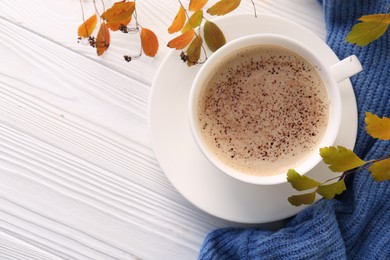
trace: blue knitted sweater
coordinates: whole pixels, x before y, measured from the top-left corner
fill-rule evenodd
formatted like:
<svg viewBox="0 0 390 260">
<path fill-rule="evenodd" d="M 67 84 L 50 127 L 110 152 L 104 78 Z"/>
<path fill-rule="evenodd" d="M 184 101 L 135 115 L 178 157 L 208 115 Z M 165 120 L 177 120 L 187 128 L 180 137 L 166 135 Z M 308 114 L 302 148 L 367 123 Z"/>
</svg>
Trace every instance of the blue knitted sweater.
<svg viewBox="0 0 390 260">
<path fill-rule="evenodd" d="M 274 232 L 251 228 L 246 229 L 238 228 L 226 228 L 213 231 L 206 238 L 200 251 L 199 259 L 378 259 L 390 259 L 390 181 L 382 182 L 374 182 L 367 171 L 362 171 L 347 179 L 347 191 L 336 199 L 330 200 L 321 200 L 306 209 L 294 217 L 279 231 Z M 367 160 L 380 157 L 390 152 L 390 141 L 381 141 L 373 138 L 366 134 L 364 119 L 366 110 L 381 116 L 390 117 L 390 31 L 386 32 L 384 36 L 365 47 L 359 47 L 345 42 L 345 37 L 360 16 L 370 14 L 387 12 L 390 5 L 390 0 L 319 0 L 324 9 L 327 32 L 327 43 L 341 59 L 353 54 L 357 55 L 365 69 L 361 73 L 351 78 L 357 100 L 358 110 L 358 135 L 354 151 L 362 158 Z"/>
</svg>

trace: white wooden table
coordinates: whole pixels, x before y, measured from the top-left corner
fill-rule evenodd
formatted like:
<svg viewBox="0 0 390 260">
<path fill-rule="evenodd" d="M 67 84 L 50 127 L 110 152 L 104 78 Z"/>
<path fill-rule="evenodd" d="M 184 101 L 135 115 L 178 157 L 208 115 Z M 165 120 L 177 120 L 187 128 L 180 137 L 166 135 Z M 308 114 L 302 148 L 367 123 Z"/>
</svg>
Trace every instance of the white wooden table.
<svg viewBox="0 0 390 260">
<path fill-rule="evenodd" d="M 112 34 L 111 45 L 105 56 L 97 57 L 94 49 L 77 42 L 77 28 L 82 20 L 79 0 L 0 0 L 0 259 L 196 259 L 202 242 L 207 233 L 218 227 L 235 226 L 240 225 L 219 219 L 201 211 L 182 197 L 168 181 L 155 158 L 148 133 L 147 107 L 152 81 L 164 57 L 170 50 L 165 46 L 172 37 L 166 32 L 178 8 L 178 0 L 146 0 L 137 2 L 139 20 L 141 24 L 155 31 L 159 38 L 160 48 L 157 56 L 153 59 L 145 57 L 127 64 L 122 56 L 139 48 L 136 42 L 117 33 Z M 258 12 L 271 13 L 288 18 L 305 26 L 324 39 L 325 28 L 321 6 L 314 0 L 261 0 L 256 2 Z M 243 0 L 240 7 L 233 13 L 253 13 L 250 0 Z M 82 0 L 87 15 L 93 12 L 92 0 Z M 110 6 L 114 1 L 106 0 L 106 6 Z"/>
</svg>

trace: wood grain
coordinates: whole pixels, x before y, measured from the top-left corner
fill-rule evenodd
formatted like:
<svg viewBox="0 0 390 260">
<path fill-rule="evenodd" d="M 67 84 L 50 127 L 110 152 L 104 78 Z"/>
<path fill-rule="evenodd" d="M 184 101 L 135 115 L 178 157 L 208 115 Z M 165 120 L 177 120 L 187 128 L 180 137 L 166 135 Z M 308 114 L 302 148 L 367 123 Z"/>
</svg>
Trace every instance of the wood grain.
<svg viewBox="0 0 390 260">
<path fill-rule="evenodd" d="M 157 57 L 152 59 L 144 57 L 129 64 L 121 60 L 122 56 L 130 49 L 138 49 L 136 39 L 130 43 L 123 35 L 113 37 L 110 49 L 101 59 L 95 55 L 95 50 L 77 42 L 76 31 L 81 21 L 80 4 L 78 0 L 57 1 L 43 0 L 29 1 L 0 1 L 0 62 L 0 184 L 0 259 L 195 259 L 205 235 L 215 228 L 229 226 L 244 226 L 218 219 L 202 212 L 189 203 L 173 188 L 164 175 L 155 159 L 148 136 L 147 111 L 150 88 L 154 76 L 165 55 L 169 51 L 165 46 L 171 37 L 166 31 L 178 8 L 178 1 L 158 1 L 146 0 L 139 3 L 140 22 L 145 26 L 154 30 L 159 36 L 161 48 Z M 308 27 L 324 38 L 324 28 L 320 6 L 314 0 L 296 1 L 259 1 L 258 11 L 275 13 L 290 18 Z M 236 13 L 253 12 L 251 1 L 244 1 Z M 87 12 L 92 10 L 91 1 L 82 1 Z"/>
<path fill-rule="evenodd" d="M 141 25 L 153 30 L 158 36 L 161 45 L 158 54 L 155 58 L 144 57 L 134 62 L 127 63 L 123 59 L 123 55 L 138 53 L 140 46 L 138 35 L 129 35 L 118 33 L 112 33 L 111 45 L 107 53 L 101 57 L 97 57 L 96 50 L 81 43 L 77 43 L 77 28 L 82 22 L 82 14 L 79 0 L 64 0 L 60 1 L 42 0 L 28 1 L 20 0 L 0 1 L 1 11 L 0 16 L 57 43 L 129 76 L 147 85 L 151 85 L 153 77 L 149 76 L 155 74 L 164 57 L 170 51 L 166 46 L 169 40 L 174 37 L 166 31 L 178 10 L 179 4 L 177 0 L 166 0 L 162 1 L 144 0 L 137 3 L 139 21 Z M 262 12 L 280 15 L 303 25 L 310 29 L 323 39 L 325 38 L 325 29 L 321 7 L 316 0 L 262 0 L 256 1 L 256 9 L 259 14 Z M 242 1 L 239 8 L 231 13 L 233 15 L 239 13 L 253 13 L 253 7 L 250 0 Z M 89 16 L 95 11 L 91 0 L 81 0 L 84 7 L 85 18 Z M 108 7 L 117 0 L 105 0 L 105 6 Z M 96 1 L 99 12 L 103 10 L 100 1 Z M 205 8 L 210 6 L 217 1 L 209 1 Z M 190 1 L 181 1 L 185 4 Z"/>
</svg>

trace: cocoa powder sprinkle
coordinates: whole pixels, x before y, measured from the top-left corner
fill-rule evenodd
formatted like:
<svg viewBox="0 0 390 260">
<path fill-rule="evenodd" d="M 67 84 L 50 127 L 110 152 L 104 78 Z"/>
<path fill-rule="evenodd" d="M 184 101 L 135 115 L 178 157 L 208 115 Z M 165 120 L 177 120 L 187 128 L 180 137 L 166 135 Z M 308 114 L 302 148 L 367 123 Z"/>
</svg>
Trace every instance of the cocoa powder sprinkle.
<svg viewBox="0 0 390 260">
<path fill-rule="evenodd" d="M 328 99 L 325 88 L 315 68 L 300 56 L 285 49 L 271 46 L 259 46 L 237 54 L 233 54 L 210 80 L 199 105 L 199 117 L 205 138 L 218 156 L 229 165 L 242 169 L 249 174 L 270 175 L 275 171 L 275 167 L 286 168 L 297 162 L 297 157 L 302 158 L 318 146 L 325 131 L 328 118 Z"/>
</svg>

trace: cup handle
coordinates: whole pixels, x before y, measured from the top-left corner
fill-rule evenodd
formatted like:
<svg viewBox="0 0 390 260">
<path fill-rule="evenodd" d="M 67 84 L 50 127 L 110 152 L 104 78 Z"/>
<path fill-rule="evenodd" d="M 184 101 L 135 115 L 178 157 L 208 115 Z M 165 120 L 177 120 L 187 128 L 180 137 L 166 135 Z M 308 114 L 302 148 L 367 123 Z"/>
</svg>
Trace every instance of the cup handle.
<svg viewBox="0 0 390 260">
<path fill-rule="evenodd" d="M 362 71 L 362 66 L 360 62 L 356 56 L 352 55 L 348 57 L 331 66 L 330 70 L 333 75 L 335 79 L 338 83 Z"/>
</svg>

